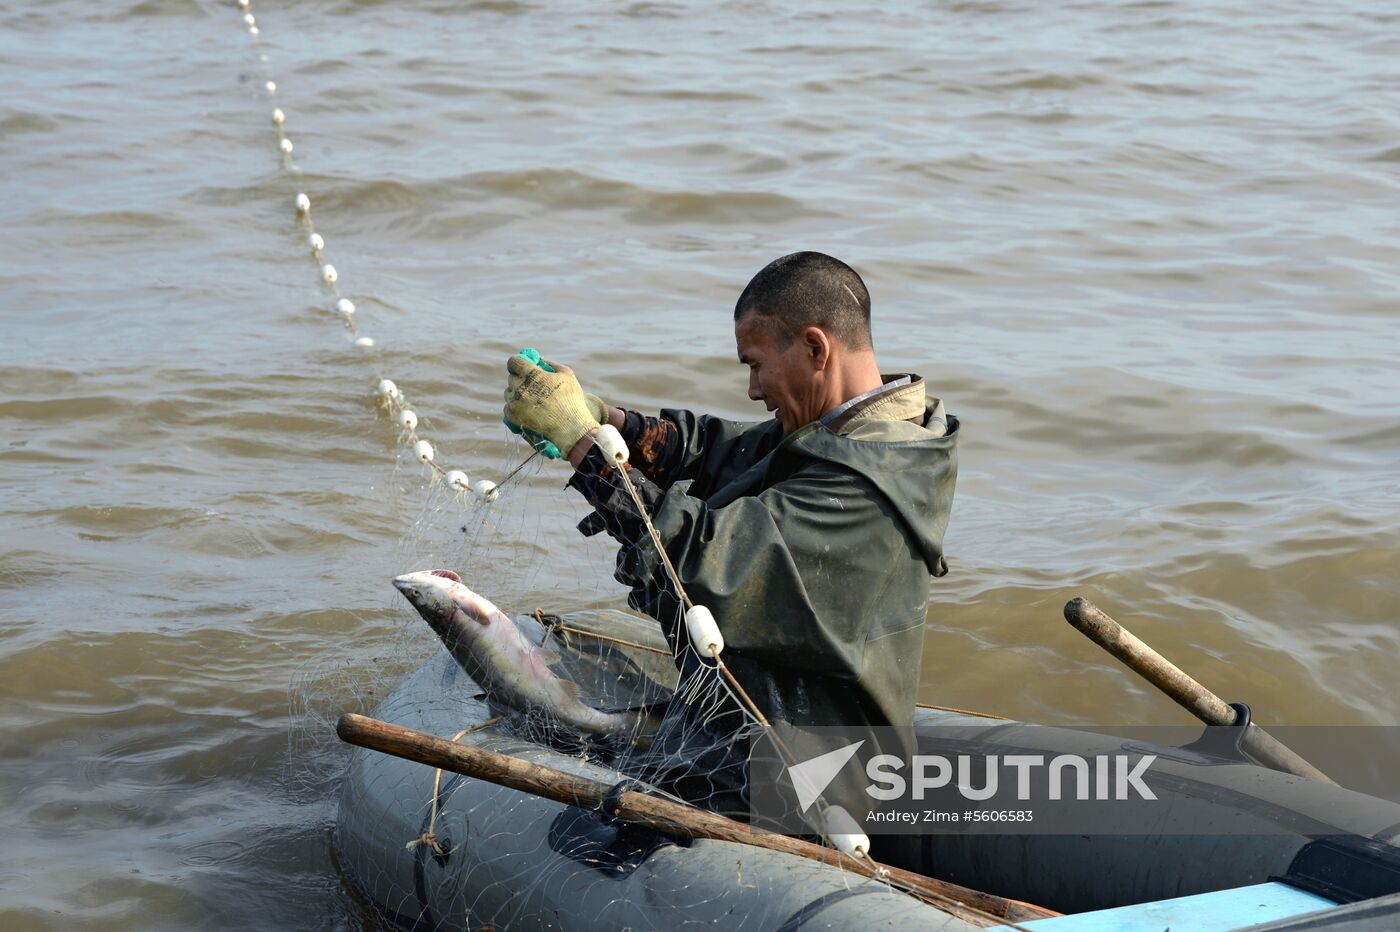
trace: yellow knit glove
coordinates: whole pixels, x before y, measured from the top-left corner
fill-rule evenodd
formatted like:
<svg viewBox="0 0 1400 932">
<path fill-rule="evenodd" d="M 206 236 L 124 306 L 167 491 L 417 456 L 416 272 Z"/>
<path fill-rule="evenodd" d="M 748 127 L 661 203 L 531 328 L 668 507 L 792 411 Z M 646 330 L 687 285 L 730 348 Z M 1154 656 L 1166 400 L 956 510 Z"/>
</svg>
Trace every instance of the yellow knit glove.
<svg viewBox="0 0 1400 932">
<path fill-rule="evenodd" d="M 609 422 L 609 406 L 601 397 L 591 394 L 584 394 L 584 400 L 591 414 L 601 424 Z M 523 376 L 517 375 L 509 369 L 509 361 L 508 368 L 510 372 L 506 394 L 507 401 L 509 401 L 523 380 Z"/>
<path fill-rule="evenodd" d="M 509 375 L 504 412 L 505 418 L 512 423 L 541 435 L 553 443 L 565 458 L 576 443 L 589 431 L 597 428 L 606 414 L 606 407 L 598 397 L 585 394 L 571 368 L 545 360 L 556 371 L 550 372 L 518 354 L 510 357 L 507 364 Z"/>
</svg>

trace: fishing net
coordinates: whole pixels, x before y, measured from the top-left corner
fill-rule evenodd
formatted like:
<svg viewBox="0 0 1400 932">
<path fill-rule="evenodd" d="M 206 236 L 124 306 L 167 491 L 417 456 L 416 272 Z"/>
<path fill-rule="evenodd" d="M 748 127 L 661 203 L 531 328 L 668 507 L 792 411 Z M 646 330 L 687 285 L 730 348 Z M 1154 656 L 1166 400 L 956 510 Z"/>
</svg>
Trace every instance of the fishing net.
<svg viewBox="0 0 1400 932">
<path fill-rule="evenodd" d="M 470 479 L 459 449 L 433 442 L 433 422 L 414 407 L 441 402 L 394 381 L 352 298 L 340 292 L 340 272 L 328 260 L 327 231 L 318 230 L 286 114 L 278 106 L 276 76 L 249 1 L 236 3 L 257 59 L 258 98 L 268 109 L 285 176 L 291 184 L 289 235 L 303 237 L 317 268 L 330 316 L 362 363 L 366 390 L 378 403 L 378 428 L 399 440 L 388 484 L 408 505 L 410 516 L 392 559 L 397 573 L 447 568 L 509 615 L 553 674 L 576 685 L 583 704 L 626 720 L 626 727 L 589 735 L 569 726 L 546 704 L 514 708 L 486 694 L 385 577 L 383 609 L 307 663 L 291 689 L 290 792 L 308 803 L 337 799 L 330 841 L 350 892 L 361 899 L 367 926 L 383 921 L 418 928 L 647 928 L 722 922 L 728 927 L 779 928 L 856 893 L 885 895 L 884 911 L 895 919 L 917 901 L 828 865 L 727 842 L 692 841 L 475 779 L 369 751 L 350 751 L 333 737 L 338 716 L 356 712 L 591 779 L 621 792 L 633 790 L 746 819 L 746 755 L 767 724 L 720 660 L 696 650 L 685 631 L 686 596 L 673 575 L 658 571 L 639 595 L 655 618 L 626 608 L 627 590 L 612 579 L 612 566 L 656 555 L 657 541 L 643 533 L 621 541 L 578 534 L 573 527 L 590 509 L 579 496 L 561 489 L 569 468 L 535 455 L 531 446 L 493 423 L 499 414 L 483 410 L 475 427 L 494 426 L 500 438 L 485 462 L 476 442 Z"/>
<path fill-rule="evenodd" d="M 686 638 L 678 601 L 664 624 L 620 607 L 627 591 L 607 577 L 619 549 L 607 537 L 582 538 L 571 525 L 588 508 L 549 479 L 564 468 L 536 460 L 490 502 L 453 494 L 429 472 L 416 492 L 425 502 L 394 557 L 404 571 L 442 567 L 461 571 L 467 583 L 497 601 L 531 643 L 539 646 L 555 674 L 578 685 L 581 701 L 596 709 L 637 713 L 634 726 L 619 734 L 588 736 L 562 724 L 548 706 L 503 710 L 472 680 L 407 602 L 392 594 L 392 623 L 380 642 L 326 653 L 294 688 L 298 778 L 303 787 L 338 797 L 334 844 L 348 884 L 377 912 L 402 925 L 450 928 L 605 925 L 641 927 L 723 914 L 742 904 L 742 927 L 778 927 L 802 905 L 795 901 L 803 872 L 823 875 L 803 896 L 857 888 L 858 879 L 829 867 L 805 864 L 797 873 L 768 853 L 703 842 L 690 845 L 641 827 L 377 753 L 338 749 L 332 737 L 335 718 L 344 711 L 362 711 L 384 720 L 590 778 L 745 817 L 743 754 L 763 729 L 708 658 L 699 656 Z M 505 441 L 502 466 L 530 454 L 520 441 Z M 409 460 L 398 467 L 408 475 L 419 465 Z M 622 548 L 649 547 L 648 538 Z"/>
<path fill-rule="evenodd" d="M 571 524 L 586 508 L 576 496 L 571 509 L 559 507 L 560 482 L 543 480 L 566 469 L 536 459 L 491 502 L 455 495 L 429 474 L 419 492 L 425 504 L 395 556 L 404 572 L 442 567 L 459 571 L 467 585 L 494 601 L 544 654 L 552 671 L 577 685 L 582 702 L 596 709 L 637 712 L 635 726 L 617 735 L 585 735 L 561 723 L 550 708 L 503 709 L 482 692 L 407 602 L 394 594 L 393 623 L 384 640 L 347 656 L 343 647 L 311 664 L 293 690 L 298 784 L 338 796 L 336 854 L 353 889 L 397 924 L 444 928 L 574 926 L 580 909 L 593 911 L 585 921 L 644 927 L 655 922 L 657 902 L 677 917 L 726 896 L 680 869 L 662 875 L 648 869 L 661 848 L 681 848 L 673 839 L 483 782 L 367 751 L 348 752 L 334 746 L 334 721 L 350 710 L 615 785 L 628 779 L 654 793 L 715 809 L 742 812 L 742 751 L 760 726 L 743 711 L 727 685 L 682 638 L 676 642 L 681 665 L 657 622 L 621 607 L 626 591 L 607 577 L 617 551 L 606 537 L 589 539 L 574 534 Z M 744 880 L 742 856 L 732 860 L 733 881 L 754 893 L 763 874 L 752 867 Z M 520 441 L 505 441 L 503 459 L 525 459 L 531 451 Z M 782 923 L 764 909 L 754 916 L 755 928 Z M 567 533 L 578 539 L 567 547 L 545 546 Z M 643 877 L 648 895 L 629 903 Z M 683 630 L 680 610 L 669 621 L 673 631 Z M 694 674 L 681 678 L 677 666 L 694 667 Z"/>
</svg>

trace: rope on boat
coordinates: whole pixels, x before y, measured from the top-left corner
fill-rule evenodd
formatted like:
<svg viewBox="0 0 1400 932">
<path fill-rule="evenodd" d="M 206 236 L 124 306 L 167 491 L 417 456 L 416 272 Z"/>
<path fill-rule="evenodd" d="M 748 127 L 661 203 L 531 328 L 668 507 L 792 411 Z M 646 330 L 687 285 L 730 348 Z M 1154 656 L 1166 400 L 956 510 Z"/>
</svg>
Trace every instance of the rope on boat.
<svg viewBox="0 0 1400 932">
<path fill-rule="evenodd" d="M 545 639 L 555 632 L 584 636 L 630 648 L 650 652 L 671 655 L 669 650 L 624 639 L 585 629 L 573 627 L 565 623 L 560 616 L 547 613 L 541 608 L 537 608 L 532 616 L 545 628 Z"/>
<path fill-rule="evenodd" d="M 915 703 L 915 708 L 927 709 L 960 714 L 968 716 L 1003 721 L 1015 721 L 1012 719 L 998 714 L 957 708 L 927 703 Z"/>
<path fill-rule="evenodd" d="M 428 846 L 440 858 L 448 853 L 442 847 L 435 831 L 440 805 L 441 782 L 444 771 L 442 768 L 436 768 L 434 776 L 429 825 L 425 832 L 405 845 L 406 850 L 412 850 L 420 846 Z M 501 717 L 497 716 L 460 731 L 449 740 L 459 743 L 462 738 L 499 722 Z"/>
</svg>

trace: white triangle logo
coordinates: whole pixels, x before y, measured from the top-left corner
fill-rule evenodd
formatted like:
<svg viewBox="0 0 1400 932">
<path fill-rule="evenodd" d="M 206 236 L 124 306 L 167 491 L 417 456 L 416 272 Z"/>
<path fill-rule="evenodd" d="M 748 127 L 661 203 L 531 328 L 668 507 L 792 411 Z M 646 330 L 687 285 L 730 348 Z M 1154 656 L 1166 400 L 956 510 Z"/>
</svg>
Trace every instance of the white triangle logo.
<svg viewBox="0 0 1400 932">
<path fill-rule="evenodd" d="M 797 795 L 800 809 L 804 812 L 821 796 L 841 769 L 855 754 L 864 743 L 864 739 L 857 742 L 788 767 L 788 773 Z"/>
</svg>

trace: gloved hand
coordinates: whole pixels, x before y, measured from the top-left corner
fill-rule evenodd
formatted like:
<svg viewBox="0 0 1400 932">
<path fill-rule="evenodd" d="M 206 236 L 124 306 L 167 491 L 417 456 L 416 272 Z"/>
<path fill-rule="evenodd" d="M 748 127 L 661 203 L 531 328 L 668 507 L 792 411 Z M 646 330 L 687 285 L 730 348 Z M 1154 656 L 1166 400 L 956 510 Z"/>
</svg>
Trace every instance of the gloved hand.
<svg viewBox="0 0 1400 932">
<path fill-rule="evenodd" d="M 573 445 L 588 432 L 600 426 L 607 413 L 606 405 L 598 397 L 585 394 L 570 368 L 545 360 L 537 360 L 530 358 L 539 354 L 523 352 L 510 357 L 507 364 L 509 379 L 505 394 L 504 418 L 508 425 L 521 427 L 527 434 L 533 433 L 553 445 L 559 455 L 567 456 Z M 542 446 L 542 450 L 550 454 L 549 446 Z"/>
<path fill-rule="evenodd" d="M 601 423 L 607 423 L 609 419 L 609 406 L 599 396 L 591 394 L 584 394 L 584 400 L 593 416 Z M 527 347 L 521 350 L 517 355 L 524 357 L 526 360 L 554 372 L 554 365 L 544 360 L 535 349 Z M 512 373 L 508 376 L 508 384 L 506 392 L 506 400 L 510 401 L 524 377 Z M 506 422 L 513 432 L 519 433 L 520 429 L 507 418 Z"/>
</svg>

